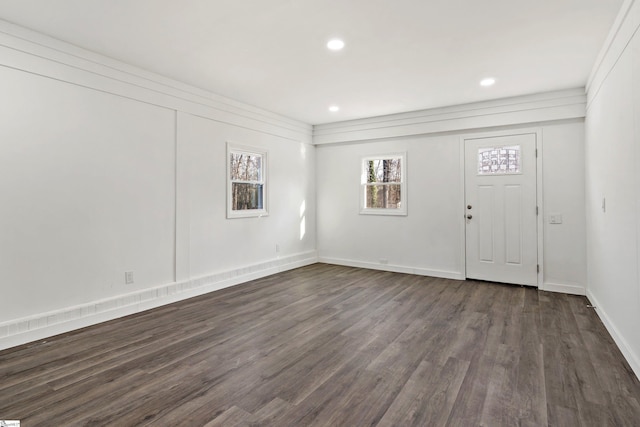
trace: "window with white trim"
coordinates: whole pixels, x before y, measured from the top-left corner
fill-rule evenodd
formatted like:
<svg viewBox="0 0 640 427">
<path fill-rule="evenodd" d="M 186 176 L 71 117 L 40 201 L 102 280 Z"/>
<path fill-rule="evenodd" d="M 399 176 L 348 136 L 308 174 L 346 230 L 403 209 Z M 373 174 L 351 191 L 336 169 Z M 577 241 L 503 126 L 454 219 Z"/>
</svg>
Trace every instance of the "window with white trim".
<svg viewBox="0 0 640 427">
<path fill-rule="evenodd" d="M 227 218 L 255 217 L 267 215 L 267 182 L 266 178 L 267 160 L 267 153 L 257 149 L 227 144 L 227 165 L 228 169 L 227 178 L 228 183 L 227 192 Z"/>
<path fill-rule="evenodd" d="M 406 153 L 395 154 L 367 157 L 362 160 L 361 191 L 361 214 L 393 215 L 407 215 L 406 168 Z"/>
</svg>

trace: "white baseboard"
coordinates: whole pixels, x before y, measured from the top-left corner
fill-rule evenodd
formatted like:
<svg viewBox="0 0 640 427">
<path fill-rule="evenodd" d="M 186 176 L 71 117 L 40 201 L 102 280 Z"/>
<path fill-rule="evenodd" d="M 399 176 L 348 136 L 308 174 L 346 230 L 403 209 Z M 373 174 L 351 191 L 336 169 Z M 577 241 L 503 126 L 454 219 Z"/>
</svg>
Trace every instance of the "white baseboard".
<svg viewBox="0 0 640 427">
<path fill-rule="evenodd" d="M 14 320 L 0 324 L 0 350 L 13 347 L 118 318 L 236 285 L 252 280 L 300 267 L 317 263 L 317 251 L 308 252 L 280 258 L 270 261 L 182 282 L 168 284 L 81 305 Z"/>
<path fill-rule="evenodd" d="M 587 291 L 587 297 L 595 308 L 597 314 L 614 340 L 620 350 L 634 372 L 637 378 L 640 379 L 640 357 L 636 354 L 610 318 L 597 299 L 591 292 Z"/>
<path fill-rule="evenodd" d="M 447 271 L 441 270 L 435 270 L 387 264 L 382 264 L 360 261 L 327 257 L 319 257 L 318 262 L 337 265 L 370 269 L 401 273 L 435 277 L 459 280 L 465 280 L 465 274 L 458 272 Z"/>
<path fill-rule="evenodd" d="M 540 290 L 561 293 L 577 295 L 582 295 L 582 296 L 586 295 L 586 290 L 583 286 L 568 284 L 564 284 L 545 282 Z"/>
</svg>

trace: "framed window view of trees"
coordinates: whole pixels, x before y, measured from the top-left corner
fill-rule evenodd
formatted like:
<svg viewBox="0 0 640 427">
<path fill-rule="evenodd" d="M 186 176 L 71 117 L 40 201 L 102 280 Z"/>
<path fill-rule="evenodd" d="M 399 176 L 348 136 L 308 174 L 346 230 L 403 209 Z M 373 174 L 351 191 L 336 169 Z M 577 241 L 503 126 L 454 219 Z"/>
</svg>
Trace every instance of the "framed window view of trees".
<svg viewBox="0 0 640 427">
<path fill-rule="evenodd" d="M 407 215 L 406 168 L 406 153 L 365 157 L 362 162 L 361 195 L 361 214 L 396 215 Z"/>
<path fill-rule="evenodd" d="M 257 217 L 267 215 L 267 152 L 248 147 L 237 146 L 228 142 L 227 147 L 227 165 L 228 169 L 227 178 L 227 218 Z"/>
</svg>

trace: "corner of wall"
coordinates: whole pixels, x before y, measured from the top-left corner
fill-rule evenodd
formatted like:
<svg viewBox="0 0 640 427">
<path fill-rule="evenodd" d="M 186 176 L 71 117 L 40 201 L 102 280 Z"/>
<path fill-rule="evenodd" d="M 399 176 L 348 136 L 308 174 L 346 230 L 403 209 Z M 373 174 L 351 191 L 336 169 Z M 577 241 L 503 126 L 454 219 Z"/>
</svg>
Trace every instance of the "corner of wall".
<svg viewBox="0 0 640 427">
<path fill-rule="evenodd" d="M 599 91 L 600 88 L 624 51 L 640 25 L 640 9 L 634 0 L 624 0 L 624 1 L 601 50 L 598 55 L 587 81 L 586 87 L 587 99 L 587 109 Z"/>
<path fill-rule="evenodd" d="M 607 39 L 592 70 L 587 86 L 586 151 L 587 229 L 588 271 L 586 292 L 598 315 L 638 378 L 640 378 L 640 342 L 636 333 L 640 298 L 640 286 L 638 275 L 640 256 L 637 244 L 640 240 L 637 198 L 640 187 L 638 143 L 640 124 L 637 114 L 640 100 L 637 82 L 640 77 L 637 65 L 640 57 L 636 47 L 639 40 L 638 31 L 640 27 L 640 2 L 633 0 L 625 0 Z M 601 201 L 606 194 L 606 215 L 604 203 L 601 210 Z"/>
<path fill-rule="evenodd" d="M 595 309 L 596 313 L 619 348 L 625 358 L 634 372 L 637 378 L 640 378 L 640 357 L 633 351 L 632 347 L 616 326 L 614 322 L 596 297 L 587 289 L 587 297 Z"/>
</svg>

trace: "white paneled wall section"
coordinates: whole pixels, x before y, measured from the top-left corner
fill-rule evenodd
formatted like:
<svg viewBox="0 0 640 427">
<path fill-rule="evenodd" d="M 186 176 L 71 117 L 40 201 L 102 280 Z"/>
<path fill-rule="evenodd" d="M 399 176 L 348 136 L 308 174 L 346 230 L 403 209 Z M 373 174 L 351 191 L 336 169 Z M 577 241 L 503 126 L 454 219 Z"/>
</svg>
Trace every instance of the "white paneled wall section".
<svg viewBox="0 0 640 427">
<path fill-rule="evenodd" d="M 0 237 L 1 304 L 0 315 L 0 349 L 150 308 L 316 261 L 315 210 L 315 156 L 310 126 L 166 79 L 0 21 L 0 155 Z M 271 208 L 269 217 L 226 220 L 226 141 L 268 150 Z M 125 272 L 133 272 L 133 283 L 125 284 Z"/>
<path fill-rule="evenodd" d="M 640 131 L 640 27 L 640 4 L 636 1 L 626 1 L 617 21 L 594 69 L 588 87 L 588 111 L 586 125 L 586 205 L 587 225 L 588 295 L 600 316 L 637 375 L 640 376 L 640 260 Z"/>
</svg>

